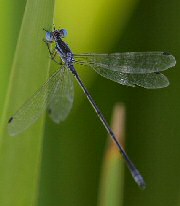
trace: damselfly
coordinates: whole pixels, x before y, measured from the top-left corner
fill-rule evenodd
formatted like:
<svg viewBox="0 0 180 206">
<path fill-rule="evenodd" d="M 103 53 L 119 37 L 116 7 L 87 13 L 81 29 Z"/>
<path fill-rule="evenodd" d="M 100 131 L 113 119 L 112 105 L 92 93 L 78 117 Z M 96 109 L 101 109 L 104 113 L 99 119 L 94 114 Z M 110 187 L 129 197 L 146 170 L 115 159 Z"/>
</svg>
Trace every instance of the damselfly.
<svg viewBox="0 0 180 206">
<path fill-rule="evenodd" d="M 74 92 L 73 81 L 72 77 L 74 76 L 97 114 L 102 123 L 116 145 L 123 157 L 135 181 L 141 188 L 145 188 L 145 183 L 141 175 L 127 155 L 121 145 L 118 141 L 103 115 L 81 80 L 74 66 L 75 63 L 91 67 L 93 69 L 99 74 L 106 78 L 114 81 L 123 85 L 132 86 L 140 86 L 149 89 L 153 89 L 166 87 L 169 83 L 167 78 L 162 74 L 160 72 L 174 66 L 176 62 L 174 57 L 170 54 L 166 52 L 130 52 L 124 53 L 102 54 L 88 53 L 90 54 L 73 54 L 68 45 L 62 39 L 67 35 L 67 31 L 64 29 L 59 30 L 54 28 L 53 31 L 46 31 L 46 37 L 45 41 L 52 59 L 59 64 L 59 68 L 43 85 L 9 120 L 8 127 L 9 134 L 13 136 L 22 132 L 35 122 L 46 109 L 47 109 L 52 120 L 57 123 L 63 121 L 68 115 L 71 109 L 73 102 Z M 60 57 L 62 62 L 60 63 L 56 60 L 56 56 Z M 54 50 L 50 49 L 50 43 L 55 45 Z"/>
</svg>

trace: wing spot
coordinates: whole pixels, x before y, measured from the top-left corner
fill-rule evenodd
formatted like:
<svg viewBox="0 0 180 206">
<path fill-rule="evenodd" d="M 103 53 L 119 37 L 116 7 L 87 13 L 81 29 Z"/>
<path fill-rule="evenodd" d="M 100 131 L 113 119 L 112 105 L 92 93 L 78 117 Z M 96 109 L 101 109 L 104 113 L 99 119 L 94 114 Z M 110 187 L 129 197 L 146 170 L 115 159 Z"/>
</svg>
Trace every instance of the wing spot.
<svg viewBox="0 0 180 206">
<path fill-rule="evenodd" d="M 11 123 L 12 122 L 14 118 L 13 117 L 9 117 L 11 118 L 8 120 L 8 123 Z"/>
<path fill-rule="evenodd" d="M 168 52 L 163 52 L 163 55 L 172 55 Z"/>
<path fill-rule="evenodd" d="M 51 115 L 52 111 L 49 107 L 48 112 L 49 115 L 50 113 Z"/>
</svg>

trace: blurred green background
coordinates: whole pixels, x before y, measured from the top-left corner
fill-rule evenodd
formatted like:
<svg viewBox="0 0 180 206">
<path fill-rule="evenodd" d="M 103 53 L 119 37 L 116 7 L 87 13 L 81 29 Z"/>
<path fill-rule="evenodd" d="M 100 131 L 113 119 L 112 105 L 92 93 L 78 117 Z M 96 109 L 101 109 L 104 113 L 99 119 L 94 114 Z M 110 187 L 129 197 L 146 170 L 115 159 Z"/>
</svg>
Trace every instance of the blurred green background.
<svg viewBox="0 0 180 206">
<path fill-rule="evenodd" d="M 103 78 L 87 68 L 77 67 L 78 71 L 87 87 L 110 123 L 113 106 L 117 102 L 123 102 L 126 107 L 126 149 L 129 155 L 142 173 L 147 183 L 147 190 L 141 191 L 135 184 L 126 167 L 125 174 L 123 205 L 128 206 L 150 206 L 154 205 L 173 206 L 180 205 L 180 128 L 179 124 L 180 116 L 179 68 L 180 54 L 180 0 L 174 0 L 153 0 L 149 1 L 145 0 L 90 0 L 84 1 L 80 0 L 72 1 L 56 0 L 54 20 L 57 27 L 65 28 L 69 31 L 66 40 L 71 47 L 74 53 L 95 52 L 107 53 L 112 52 L 137 51 L 169 51 L 176 57 L 177 63 L 176 67 L 165 72 L 171 83 L 168 88 L 156 90 L 148 90 L 141 88 L 132 88 L 119 85 Z M 57 206 L 63 205 L 70 206 L 84 206 L 97 205 L 97 201 L 102 162 L 107 138 L 107 133 L 75 81 L 75 95 L 74 106 L 66 121 L 59 125 L 55 125 L 48 117 L 46 118 L 40 177 L 39 196 L 37 205 L 44 206 L 48 205 Z M 1 2 L 0 20 L 1 24 L 0 40 L 0 74 L 0 113 L 2 115 L 6 97 L 13 58 L 26 3 L 25 0 L 16 1 L 9 0 Z M 47 25 L 42 25 L 41 29 Z"/>
</svg>

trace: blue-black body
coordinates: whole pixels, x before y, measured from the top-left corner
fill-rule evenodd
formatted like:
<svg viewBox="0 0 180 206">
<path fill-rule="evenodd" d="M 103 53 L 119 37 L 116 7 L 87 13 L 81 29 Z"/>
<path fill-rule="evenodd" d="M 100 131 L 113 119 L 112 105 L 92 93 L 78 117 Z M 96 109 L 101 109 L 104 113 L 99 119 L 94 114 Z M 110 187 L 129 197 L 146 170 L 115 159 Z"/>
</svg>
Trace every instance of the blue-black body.
<svg viewBox="0 0 180 206">
<path fill-rule="evenodd" d="M 135 181 L 141 188 L 145 188 L 145 183 L 141 175 L 127 155 L 120 143 L 118 141 L 99 108 L 89 93 L 78 74 L 74 66 L 75 63 L 86 65 L 94 69 L 97 73 L 106 78 L 114 81 L 120 84 L 130 86 L 140 86 L 149 89 L 163 88 L 169 85 L 168 79 L 163 74 L 159 73 L 169 68 L 175 66 L 176 62 L 175 58 L 171 54 L 163 52 L 131 52 L 107 54 L 97 54 L 93 53 L 85 54 L 78 54 L 74 55 L 67 43 L 62 40 L 67 35 L 67 31 L 64 29 L 59 30 L 54 27 L 53 31 L 48 31 L 44 29 L 46 32 L 46 39 L 44 39 L 52 59 L 54 61 L 59 65 L 59 69 L 52 75 L 49 78 L 42 86 L 14 115 L 10 117 L 8 124 L 8 130 L 10 135 L 14 136 L 26 129 L 35 122 L 46 109 L 48 109 L 50 116 L 54 122 L 58 123 L 66 118 L 72 106 L 74 94 L 73 83 L 71 72 L 75 78 L 103 124 L 105 128 L 116 145 L 123 157 Z M 51 51 L 50 44 L 54 44 L 53 48 Z M 54 58 L 57 54 L 59 58 Z M 60 57 L 61 62 L 57 61 Z M 75 55 L 76 61 L 74 58 Z"/>
<path fill-rule="evenodd" d="M 73 64 L 74 60 L 74 56 L 72 52 L 67 43 L 65 43 L 61 38 L 56 41 L 56 46 L 55 48 L 56 50 L 60 56 L 62 60 L 68 67 Z"/>
<path fill-rule="evenodd" d="M 66 43 L 61 39 L 63 38 L 67 35 L 67 31 L 63 29 L 59 30 L 55 30 L 52 32 L 46 31 L 46 42 L 50 53 L 53 60 L 56 53 L 50 51 L 48 42 L 49 43 L 55 42 L 56 44 L 55 50 L 60 56 L 65 65 L 68 67 L 76 79 L 78 83 L 86 95 L 86 96 L 93 107 L 99 118 L 103 124 L 110 136 L 117 146 L 125 161 L 135 181 L 140 187 L 144 189 L 145 187 L 145 183 L 140 173 L 136 168 L 118 141 L 109 125 L 108 124 L 102 113 L 91 96 L 81 80 L 73 64 L 75 60 L 74 61 L 74 56 L 72 52 L 67 43 Z"/>
<path fill-rule="evenodd" d="M 74 56 L 70 48 L 67 43 L 62 40 L 62 38 L 63 38 L 67 35 L 67 31 L 64 29 L 60 29 L 62 30 L 55 30 L 52 32 L 47 31 L 46 34 L 46 41 L 49 43 L 55 42 L 56 44 L 55 49 L 56 51 L 60 56 L 62 60 L 66 65 L 68 68 L 73 64 L 74 60 Z M 52 55 L 51 51 L 50 54 Z"/>
</svg>

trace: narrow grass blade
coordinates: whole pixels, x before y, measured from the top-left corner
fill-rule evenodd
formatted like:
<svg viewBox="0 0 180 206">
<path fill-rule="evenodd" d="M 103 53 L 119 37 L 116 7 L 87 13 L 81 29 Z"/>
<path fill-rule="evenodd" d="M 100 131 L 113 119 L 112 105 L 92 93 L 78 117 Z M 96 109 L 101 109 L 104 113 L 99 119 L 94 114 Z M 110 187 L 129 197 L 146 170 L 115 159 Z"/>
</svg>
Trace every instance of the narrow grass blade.
<svg viewBox="0 0 180 206">
<path fill-rule="evenodd" d="M 41 160 L 43 129 L 43 119 L 37 124 L 26 132 L 16 138 L 10 137 L 7 132 L 7 123 L 9 118 L 23 103 L 26 100 L 32 95 L 45 80 L 48 76 L 49 64 L 50 60 L 48 57 L 48 53 L 42 40 L 44 36 L 43 27 L 49 29 L 53 23 L 54 5 L 54 0 L 51 1 L 47 0 L 28 0 L 26 4 L 24 15 L 19 36 L 9 82 L 9 88 L 7 93 L 5 105 L 3 110 L 4 112 L 2 118 L 2 126 L 0 129 L 0 194 L 0 205 L 7 206 L 17 206 L 21 205 L 26 206 L 35 206 L 38 194 L 39 173 Z"/>
<path fill-rule="evenodd" d="M 101 179 L 100 186 L 98 201 L 98 206 L 119 206 L 123 205 L 123 196 L 124 174 L 124 163 L 122 159 L 121 160 L 120 155 L 115 145 L 111 142 L 110 141 L 106 150 L 105 156 L 102 169 L 102 175 Z M 124 145 L 124 135 L 125 113 L 125 109 L 123 105 L 121 104 L 117 104 L 114 109 L 113 113 L 112 128 L 116 136 L 120 142 Z"/>
</svg>

